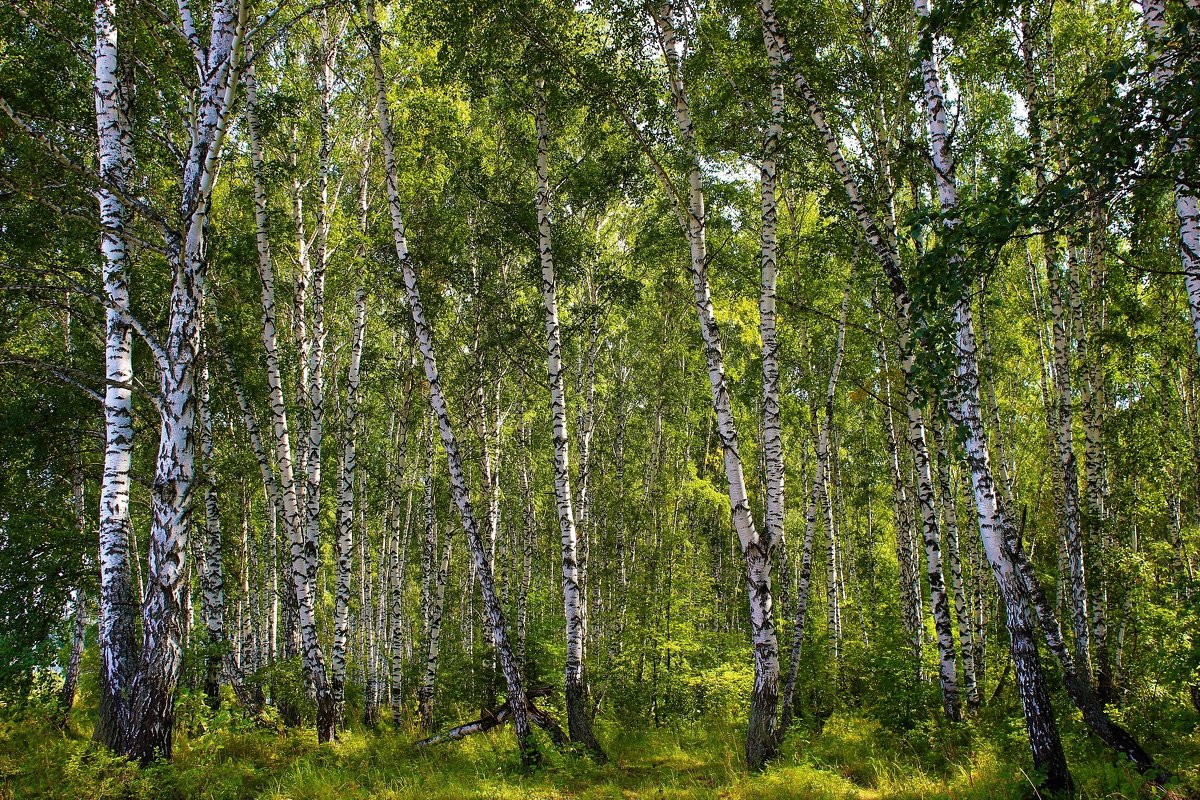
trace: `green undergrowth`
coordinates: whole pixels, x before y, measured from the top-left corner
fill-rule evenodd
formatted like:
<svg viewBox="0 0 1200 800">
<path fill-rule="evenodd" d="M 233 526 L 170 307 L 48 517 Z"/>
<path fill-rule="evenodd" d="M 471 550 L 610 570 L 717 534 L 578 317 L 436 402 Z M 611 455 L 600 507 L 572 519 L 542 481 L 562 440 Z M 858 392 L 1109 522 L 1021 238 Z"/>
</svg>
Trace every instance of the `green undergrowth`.
<svg viewBox="0 0 1200 800">
<path fill-rule="evenodd" d="M 599 733 L 611 759 L 602 765 L 581 754 L 556 752 L 542 740 L 543 762 L 531 771 L 518 764 L 510 730 L 502 730 L 431 748 L 416 748 L 414 730 L 348 730 L 332 745 L 319 747 L 311 730 L 278 733 L 260 729 L 227 714 L 191 716 L 177 736 L 175 758 L 142 770 L 90 742 L 90 720 L 77 713 L 62 732 L 50 722 L 49 708 L 22 706 L 0 709 L 0 799 L 49 798 L 67 800 L 233 800 L 243 798 L 278 800 L 469 800 L 543 800 L 631 798 L 754 800 L 771 798 L 825 800 L 860 798 L 1032 798 L 1022 739 L 982 720 L 954 725 L 936 723 L 897 733 L 858 713 L 838 713 L 821 722 L 798 723 L 785 742 L 779 757 L 760 774 L 747 775 L 741 755 L 741 731 L 733 724 L 700 720 L 654 730 L 634 729 L 599 720 Z M 1066 732 L 1074 776 L 1085 798 L 1153 797 L 1132 771 Z M 1177 796 L 1196 796 L 1197 774 L 1183 770 Z M 1181 759 L 1200 752 L 1195 732 L 1181 740 Z"/>
</svg>

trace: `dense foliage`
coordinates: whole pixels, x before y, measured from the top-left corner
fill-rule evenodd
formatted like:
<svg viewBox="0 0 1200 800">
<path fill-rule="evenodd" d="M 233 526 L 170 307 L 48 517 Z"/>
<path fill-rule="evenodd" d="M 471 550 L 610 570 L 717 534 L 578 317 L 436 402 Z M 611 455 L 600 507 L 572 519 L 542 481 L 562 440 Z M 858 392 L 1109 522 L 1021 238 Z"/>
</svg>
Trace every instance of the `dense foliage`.
<svg viewBox="0 0 1200 800">
<path fill-rule="evenodd" d="M 813 0 L 646 5 L 622 2 L 195 3 L 15 0 L 0 7 L 0 698 L 0 797 L 582 796 L 658 790 L 681 797 L 1018 796 L 1047 776 L 1027 727 L 1039 712 L 1061 731 L 1076 790 L 1090 796 L 1200 790 L 1200 586 L 1200 253 L 1189 251 L 1186 204 L 1195 212 L 1200 10 L 1192 3 L 916 2 Z M 416 739 L 503 709 L 517 676 L 581 746 L 558 753 L 535 731 L 543 771 L 527 777 L 502 730 L 460 743 L 414 747 Z M 121 743 L 107 727 L 111 608 L 128 613 L 132 707 L 164 697 L 166 729 Z M 1156 762 L 1141 771 L 1090 733 L 1079 684 Z M 783 719 L 756 756 L 754 722 L 770 626 Z M 1011 618 L 1028 615 L 1052 708 L 1034 709 Z M 115 409 L 131 409 L 126 517 L 113 511 Z M 104 15 L 115 20 L 110 118 L 99 93 Z M 88 740 L 99 719 L 98 739 L 135 758 L 173 753 L 173 763 L 138 767 Z M 776 57 L 762 23 L 776 13 L 791 54 Z M 122 331 L 131 340 L 131 382 L 113 372 Z M 1030 569 L 1013 595 L 994 576 L 1021 562 Z M 116 152 L 105 118 L 129 132 L 125 165 Z M 768 259 L 774 324 L 764 327 Z M 978 345 L 976 368 L 964 356 L 964 333 Z M 112 575 L 128 578 L 128 602 L 111 587 Z M 731 456 L 748 500 L 742 517 Z"/>
</svg>

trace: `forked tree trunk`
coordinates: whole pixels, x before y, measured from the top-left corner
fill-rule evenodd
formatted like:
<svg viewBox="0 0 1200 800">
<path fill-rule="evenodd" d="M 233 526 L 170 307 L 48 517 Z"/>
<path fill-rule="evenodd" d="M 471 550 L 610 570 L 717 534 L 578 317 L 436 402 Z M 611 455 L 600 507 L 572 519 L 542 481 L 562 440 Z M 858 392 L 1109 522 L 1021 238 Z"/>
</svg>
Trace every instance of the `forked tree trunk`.
<svg viewBox="0 0 1200 800">
<path fill-rule="evenodd" d="M 167 251 L 174 275 L 165 342 L 153 348 L 159 368 L 160 432 L 151 499 L 151 524 L 146 588 L 142 609 L 143 627 L 141 655 L 128 692 L 129 729 L 122 751 L 144 763 L 171 752 L 175 692 L 182 665 L 186 620 L 181 616 L 189 595 L 187 553 L 195 475 L 196 369 L 201 339 L 205 273 L 205 244 L 211 196 L 237 82 L 246 7 L 232 2 L 214 3 L 209 44 L 202 54 L 201 83 L 183 171 L 179 218 L 185 223 L 181 235 L 169 235 Z"/>
<path fill-rule="evenodd" d="M 271 436 L 279 477 L 280 508 L 290 547 L 291 602 L 287 604 L 288 617 L 292 622 L 298 635 L 305 671 L 314 685 L 317 702 L 317 740 L 324 742 L 332 739 L 334 724 L 334 701 L 326 676 L 324 652 L 318 637 L 314 598 L 309 580 L 306 524 L 299 497 L 280 362 L 276 316 L 274 267 L 270 249 L 266 173 L 257 121 L 257 88 L 252 62 L 245 73 L 247 126 L 251 147 L 251 160 L 254 188 L 258 277 L 261 285 L 262 335 L 271 419 Z"/>
</svg>

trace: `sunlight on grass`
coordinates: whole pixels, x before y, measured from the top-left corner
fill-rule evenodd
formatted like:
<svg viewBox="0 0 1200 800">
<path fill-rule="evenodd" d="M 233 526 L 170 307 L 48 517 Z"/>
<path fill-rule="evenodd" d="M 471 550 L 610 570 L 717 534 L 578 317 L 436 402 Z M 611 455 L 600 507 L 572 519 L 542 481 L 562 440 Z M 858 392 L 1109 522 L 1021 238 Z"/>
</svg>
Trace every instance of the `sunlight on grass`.
<svg viewBox="0 0 1200 800">
<path fill-rule="evenodd" d="M 242 727 L 179 734 L 175 760 L 141 770 L 93 745 L 82 725 L 63 732 L 31 716 L 0 718 L 0 800 L 47 798 L 51 800 L 397 800 L 736 800 L 1016 799 L 1027 796 L 1029 784 L 1017 759 L 994 742 L 998 737 L 975 735 L 972 727 L 915 729 L 898 733 L 859 713 L 838 713 L 818 727 L 797 728 L 787 737 L 778 759 L 760 774 L 747 775 L 742 758 L 743 730 L 726 721 L 626 732 L 611 724 L 599 726 L 611 760 L 603 765 L 571 752 L 556 752 L 543 740 L 543 763 L 529 773 L 519 765 L 510 731 L 500 730 L 430 750 L 412 746 L 418 734 L 413 730 L 347 731 L 332 745 L 319 746 L 311 730 L 292 730 L 282 734 Z M 1093 760 L 1076 764 L 1075 773 L 1083 797 L 1116 798 L 1145 796 L 1140 778 L 1123 764 Z"/>
</svg>

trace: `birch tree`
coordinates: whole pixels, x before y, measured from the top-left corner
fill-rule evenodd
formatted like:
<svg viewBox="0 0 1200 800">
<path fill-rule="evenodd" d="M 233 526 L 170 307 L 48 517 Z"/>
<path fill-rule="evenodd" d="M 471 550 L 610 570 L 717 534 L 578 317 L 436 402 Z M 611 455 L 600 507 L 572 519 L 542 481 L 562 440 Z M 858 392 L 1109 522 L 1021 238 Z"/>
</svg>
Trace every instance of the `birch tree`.
<svg viewBox="0 0 1200 800">
<path fill-rule="evenodd" d="M 716 321 L 708 277 L 708 252 L 706 240 L 705 202 L 701 184 L 700 162 L 682 70 L 683 46 L 675 27 L 675 7 L 669 2 L 649 11 L 657 30 L 659 45 L 667 63 L 668 82 L 677 130 L 677 142 L 685 154 L 688 167 L 688 201 L 674 200 L 689 246 L 689 269 L 700 326 L 727 480 L 732 519 L 744 555 L 755 668 L 746 743 L 747 764 L 757 770 L 775 754 L 778 744 L 779 653 L 772 612 L 771 575 L 772 551 L 776 543 L 765 530 L 762 536 L 756 530 L 748 499 L 733 410 L 726 380 L 720 332 Z"/>
<path fill-rule="evenodd" d="M 380 31 L 376 20 L 374 3 L 369 0 L 366 8 L 370 54 L 376 93 L 376 114 L 381 136 L 389 212 L 396 255 L 402 274 L 408 306 L 422 360 L 431 403 L 448 463 L 452 496 L 459 511 L 483 599 L 492 638 L 506 682 L 509 703 L 523 760 L 530 761 L 536 758 L 521 675 L 509 642 L 506 624 L 496 591 L 492 570 L 476 520 L 455 434 L 442 388 L 430 326 L 426 317 L 416 277 L 415 266 L 409 253 L 404 219 L 398 185 L 398 168 L 394 150 L 392 123 L 380 51 Z"/>
<path fill-rule="evenodd" d="M 537 186 L 535 200 L 548 358 L 548 376 L 554 447 L 554 484 L 562 552 L 562 585 L 566 631 L 566 659 L 564 687 L 567 709 L 568 729 L 571 740 L 583 744 L 595 757 L 604 758 L 604 752 L 592 732 L 588 701 L 589 696 L 585 674 L 585 639 L 584 618 L 586 599 L 581 588 L 576 531 L 570 482 L 569 447 L 558 310 L 558 293 L 551 237 L 550 206 L 551 198 L 548 170 L 550 135 L 546 110 L 545 81 L 539 77 L 536 82 Z"/>
</svg>

